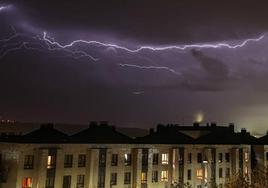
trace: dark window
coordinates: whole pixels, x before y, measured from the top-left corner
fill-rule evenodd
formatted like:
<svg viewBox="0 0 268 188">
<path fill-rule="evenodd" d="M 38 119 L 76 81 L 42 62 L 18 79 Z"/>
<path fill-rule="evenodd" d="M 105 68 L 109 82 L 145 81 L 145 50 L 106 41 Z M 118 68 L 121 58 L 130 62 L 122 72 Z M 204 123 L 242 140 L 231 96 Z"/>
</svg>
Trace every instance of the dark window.
<svg viewBox="0 0 268 188">
<path fill-rule="evenodd" d="M 81 154 L 79 155 L 78 156 L 78 167 L 85 167 L 86 165 L 86 155 L 82 154 Z"/>
<path fill-rule="evenodd" d="M 230 176 L 230 168 L 226 168 L 226 178 L 229 178 Z"/>
<path fill-rule="evenodd" d="M 46 188 L 53 188 L 54 187 L 54 183 L 55 179 L 54 177 L 47 177 L 46 182 Z"/>
<path fill-rule="evenodd" d="M 223 154 L 221 153 L 219 153 L 219 163 L 222 163 L 223 161 Z"/>
<path fill-rule="evenodd" d="M 226 162 L 230 162 L 230 154 L 229 153 L 225 153 L 225 160 Z"/>
<path fill-rule="evenodd" d="M 63 188 L 71 188 L 71 176 L 67 175 L 68 176 L 63 176 Z"/>
<path fill-rule="evenodd" d="M 197 156 L 197 161 L 198 163 L 202 163 L 202 153 L 198 153 Z"/>
<path fill-rule="evenodd" d="M 124 157 L 124 162 L 125 166 L 130 166 L 131 164 L 131 154 L 125 154 Z"/>
<path fill-rule="evenodd" d="M 150 150 L 146 149 L 142 149 L 142 166 L 148 166 L 148 157 L 149 153 L 147 152 Z"/>
<path fill-rule="evenodd" d="M 159 154 L 158 153 L 154 153 L 153 156 L 153 165 L 158 165 L 159 161 Z"/>
<path fill-rule="evenodd" d="M 268 152 L 266 152 L 266 161 L 268 161 Z"/>
<path fill-rule="evenodd" d="M 77 187 L 75 188 L 84 188 L 85 175 L 78 175 L 77 178 Z"/>
<path fill-rule="evenodd" d="M 152 174 L 152 182 L 158 182 L 158 171 L 153 171 Z"/>
<path fill-rule="evenodd" d="M 188 169 L 187 174 L 187 180 L 191 180 L 191 171 L 192 170 Z"/>
<path fill-rule="evenodd" d="M 131 173 L 130 172 L 126 172 L 124 175 L 124 184 L 130 184 L 131 182 Z"/>
<path fill-rule="evenodd" d="M 71 168 L 72 167 L 73 159 L 73 155 L 65 155 L 64 162 L 64 167 L 67 168 Z"/>
<path fill-rule="evenodd" d="M 112 154 L 111 159 L 111 166 L 117 166 L 118 164 L 118 154 Z"/>
<path fill-rule="evenodd" d="M 99 165 L 101 166 L 105 166 L 106 164 L 106 153 L 100 153 L 99 158 Z"/>
<path fill-rule="evenodd" d="M 111 185 L 116 185 L 117 183 L 117 173 L 111 173 L 110 184 Z"/>
<path fill-rule="evenodd" d="M 219 168 L 219 178 L 222 178 L 223 176 L 223 172 L 222 168 Z"/>
<path fill-rule="evenodd" d="M 25 155 L 24 164 L 24 169 L 33 169 L 34 163 L 34 155 Z"/>
<path fill-rule="evenodd" d="M 187 163 L 188 161 L 188 163 L 192 163 L 192 154 L 190 153 L 188 153 Z"/>
<path fill-rule="evenodd" d="M 104 187 L 105 181 L 105 174 L 104 173 L 100 173 L 99 175 L 98 182 L 98 186 L 100 187 Z"/>
</svg>

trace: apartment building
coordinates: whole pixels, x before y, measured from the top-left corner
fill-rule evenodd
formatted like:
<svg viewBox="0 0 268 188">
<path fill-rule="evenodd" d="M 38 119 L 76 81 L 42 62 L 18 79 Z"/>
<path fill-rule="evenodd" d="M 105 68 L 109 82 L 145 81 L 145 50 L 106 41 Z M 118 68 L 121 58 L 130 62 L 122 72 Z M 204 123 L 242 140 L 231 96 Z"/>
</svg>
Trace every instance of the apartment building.
<svg viewBox="0 0 268 188">
<path fill-rule="evenodd" d="M 0 187 L 11 188 L 170 188 L 174 185 L 188 184 L 195 188 L 208 187 L 214 184 L 224 187 L 225 181 L 231 176 L 239 173 L 243 176 L 250 178 L 251 169 L 252 143 L 257 144 L 256 139 L 244 130 L 239 133 L 234 133 L 234 126 L 224 127 L 219 127 L 214 124 L 205 126 L 203 135 L 202 127 L 196 124 L 190 128 L 174 125 L 159 125 L 155 131 L 150 129 L 150 135 L 134 139 L 120 133 L 112 126 L 104 124 L 99 125 L 94 122 L 88 128 L 70 136 L 57 130 L 51 125 L 43 125 L 38 129 L 22 136 L 1 137 L 0 150 L 1 161 L 0 168 Z M 198 137 L 191 135 L 197 135 L 198 131 Z"/>
</svg>

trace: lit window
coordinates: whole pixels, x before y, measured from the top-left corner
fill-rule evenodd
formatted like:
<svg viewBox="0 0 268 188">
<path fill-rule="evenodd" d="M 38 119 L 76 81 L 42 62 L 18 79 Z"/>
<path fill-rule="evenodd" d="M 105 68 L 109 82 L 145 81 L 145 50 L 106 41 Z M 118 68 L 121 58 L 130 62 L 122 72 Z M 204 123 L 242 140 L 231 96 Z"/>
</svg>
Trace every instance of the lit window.
<svg viewBox="0 0 268 188">
<path fill-rule="evenodd" d="M 248 162 L 249 160 L 249 153 L 247 152 L 244 153 L 245 157 L 244 155 L 245 159 L 245 162 Z"/>
<path fill-rule="evenodd" d="M 131 154 L 125 154 L 124 156 L 124 160 L 125 166 L 127 166 L 131 165 Z"/>
<path fill-rule="evenodd" d="M 32 178 L 28 177 L 24 177 L 26 178 L 23 178 L 22 187 L 23 188 L 32 188 Z"/>
<path fill-rule="evenodd" d="M 203 179 L 203 170 L 201 169 L 197 169 L 197 179 Z"/>
<path fill-rule="evenodd" d="M 168 164 L 168 154 L 167 153 L 163 153 L 162 156 L 162 164 Z"/>
<path fill-rule="evenodd" d="M 47 168 L 49 169 L 57 167 L 56 166 L 56 156 L 52 155 L 49 155 L 47 159 L 48 159 L 47 162 Z"/>
<path fill-rule="evenodd" d="M 161 181 L 168 181 L 168 171 L 161 171 Z"/>
<path fill-rule="evenodd" d="M 245 170 L 245 176 L 248 176 L 249 171 L 248 173 L 248 167 L 246 165 Z"/>
<path fill-rule="evenodd" d="M 142 172 L 141 175 L 141 183 L 147 183 L 147 173 L 146 172 Z"/>
</svg>

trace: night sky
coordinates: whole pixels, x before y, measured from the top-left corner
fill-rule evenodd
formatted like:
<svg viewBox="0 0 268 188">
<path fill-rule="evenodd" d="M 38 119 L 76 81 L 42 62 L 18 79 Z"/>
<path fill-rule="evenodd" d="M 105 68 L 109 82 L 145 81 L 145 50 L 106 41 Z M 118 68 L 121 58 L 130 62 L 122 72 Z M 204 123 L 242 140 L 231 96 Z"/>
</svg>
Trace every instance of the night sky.
<svg viewBox="0 0 268 188">
<path fill-rule="evenodd" d="M 46 122 L 85 123 L 91 120 L 106 120 L 121 126 L 147 128 L 152 127 L 159 123 L 183 123 L 190 124 L 197 118 L 203 117 L 203 122 L 216 122 L 223 124 L 234 122 L 238 128 L 244 127 L 252 131 L 264 133 L 268 128 L 268 6 L 268 1 L 241 1 L 175 0 L 166 1 L 134 0 L 82 1 L 19 0 L 15 1 L 0 1 L 0 116 L 5 119 L 13 119 L 19 121 Z"/>
</svg>

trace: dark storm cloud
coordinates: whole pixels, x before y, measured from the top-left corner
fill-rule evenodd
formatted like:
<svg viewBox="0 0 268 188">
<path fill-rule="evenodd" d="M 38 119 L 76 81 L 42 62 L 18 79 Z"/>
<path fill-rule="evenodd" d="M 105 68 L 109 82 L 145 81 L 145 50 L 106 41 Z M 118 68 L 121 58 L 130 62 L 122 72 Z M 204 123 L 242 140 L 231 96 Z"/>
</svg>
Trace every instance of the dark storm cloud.
<svg viewBox="0 0 268 188">
<path fill-rule="evenodd" d="M 245 38 L 245 37 L 254 36 L 268 28 L 268 24 L 266 20 L 268 13 L 266 10 L 267 5 L 267 1 L 218 1 L 206 0 L 202 1 L 190 0 L 180 0 L 182 1 L 172 0 L 167 2 L 162 0 L 148 1 L 139 0 L 135 1 L 130 0 L 108 1 L 81 1 L 83 0 L 69 1 L 54 0 L 44 1 L 29 0 L 27 1 L 15 1 L 16 5 L 23 10 L 29 20 L 32 20 L 36 25 L 47 29 L 54 28 L 70 30 L 79 29 L 84 29 L 113 34 L 119 38 L 128 38 L 142 42 L 159 44 L 164 43 L 179 43 L 209 41 L 215 41 Z"/>
</svg>

